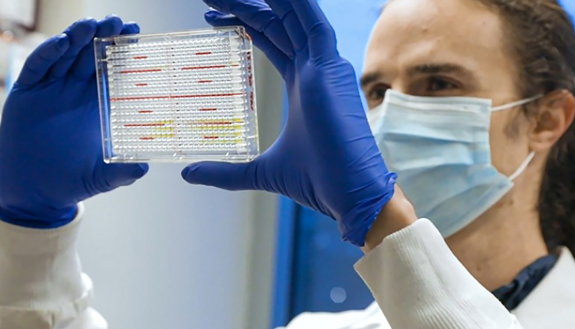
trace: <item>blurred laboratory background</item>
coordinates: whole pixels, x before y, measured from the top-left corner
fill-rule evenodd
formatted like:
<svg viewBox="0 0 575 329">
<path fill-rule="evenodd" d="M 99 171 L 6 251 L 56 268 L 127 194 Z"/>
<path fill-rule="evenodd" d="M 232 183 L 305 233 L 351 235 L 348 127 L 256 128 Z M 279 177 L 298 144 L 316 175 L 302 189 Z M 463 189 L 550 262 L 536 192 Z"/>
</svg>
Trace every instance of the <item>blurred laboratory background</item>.
<svg viewBox="0 0 575 329">
<path fill-rule="evenodd" d="M 139 328 L 266 329 L 285 324 L 299 313 L 309 311 L 334 311 L 365 308 L 373 299 L 351 266 L 362 255 L 358 249 L 341 242 L 335 224 L 330 220 L 290 201 L 270 194 L 251 192 L 231 193 L 210 188 L 190 186 L 179 177 L 183 165 L 153 164 L 148 176 L 132 186 L 99 196 L 86 202 L 86 217 L 79 242 L 79 250 L 83 266 L 95 283 L 95 308 L 103 314 L 112 328 Z M 28 53 L 46 37 L 62 32 L 71 22 L 86 16 L 101 18 L 110 13 L 120 15 L 125 21 L 138 21 L 144 33 L 180 31 L 208 27 L 202 16 L 207 8 L 201 0 L 0 0 L 0 66 L 1 102 Z M 360 72 L 367 39 L 383 5 L 384 0 L 318 0 L 338 32 L 340 51 Z M 257 100 L 262 148 L 268 148 L 279 134 L 285 114 L 285 95 L 281 78 L 262 54 L 256 53 Z M 575 7 L 575 3 L 565 0 L 566 7 Z"/>
</svg>

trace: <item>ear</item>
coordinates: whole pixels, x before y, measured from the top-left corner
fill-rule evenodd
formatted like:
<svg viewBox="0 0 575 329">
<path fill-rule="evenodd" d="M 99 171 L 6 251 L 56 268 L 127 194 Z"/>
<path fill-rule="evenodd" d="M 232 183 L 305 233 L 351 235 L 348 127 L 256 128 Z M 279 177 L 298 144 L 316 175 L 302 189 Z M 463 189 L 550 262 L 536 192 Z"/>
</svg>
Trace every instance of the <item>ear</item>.
<svg viewBox="0 0 575 329">
<path fill-rule="evenodd" d="M 566 90 L 560 90 L 548 94 L 539 101 L 539 112 L 532 120 L 531 130 L 529 134 L 529 146 L 532 151 L 539 152 L 549 150 L 563 135 L 573 122 L 575 115 L 575 98 L 572 93 Z"/>
</svg>

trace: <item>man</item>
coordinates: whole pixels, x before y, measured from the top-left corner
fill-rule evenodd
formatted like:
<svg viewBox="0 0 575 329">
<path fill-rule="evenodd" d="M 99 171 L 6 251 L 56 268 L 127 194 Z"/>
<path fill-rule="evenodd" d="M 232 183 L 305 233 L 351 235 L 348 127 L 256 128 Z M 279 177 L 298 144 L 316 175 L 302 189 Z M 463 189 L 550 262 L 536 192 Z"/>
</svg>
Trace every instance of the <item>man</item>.
<svg viewBox="0 0 575 329">
<path fill-rule="evenodd" d="M 209 3 L 224 12 L 232 12 L 236 18 L 213 10 L 206 15 L 213 25 L 246 24 L 256 43 L 268 56 L 284 77 L 290 98 L 290 112 L 286 128 L 272 148 L 251 164 L 200 163 L 189 166 L 182 174 L 188 182 L 215 186 L 231 190 L 260 189 L 284 194 L 337 220 L 344 239 L 364 248 L 368 255 L 357 265 L 357 269 L 371 289 L 384 315 L 372 307 L 358 317 L 341 314 L 320 321 L 319 317 L 305 316 L 295 320 L 289 328 L 328 328 L 330 319 L 332 328 L 455 328 L 522 328 L 517 321 L 493 295 L 479 284 L 449 250 L 437 229 L 426 219 L 417 219 L 413 208 L 395 184 L 396 175 L 387 169 L 361 106 L 355 75 L 350 64 L 338 56 L 333 30 L 315 3 L 307 0 L 229 1 L 220 0 Z M 81 64 L 90 57 L 89 41 L 96 35 L 115 35 L 127 29 L 117 17 L 110 17 L 100 22 L 88 21 L 72 26 L 65 37 L 59 36 L 42 45 L 31 58 L 8 100 L 0 133 L 0 186 L 10 186 L 14 189 L 0 191 L 0 245 L 1 258 L 0 290 L 8 292 L 0 298 L 0 319 L 10 328 L 105 328 L 105 321 L 89 307 L 91 283 L 79 268 L 72 245 L 82 212 L 75 204 L 86 198 L 132 182 L 145 174 L 146 166 L 104 166 L 100 160 L 97 119 L 91 114 L 96 105 L 93 71 Z M 543 100 L 550 104 L 546 117 L 551 124 L 532 131 L 535 139 L 546 135 L 547 142 L 538 144 L 540 153 L 552 146 L 573 122 L 573 95 L 564 93 Z M 465 23 L 480 27 L 485 20 L 498 23 L 489 25 L 501 32 L 500 17 L 486 7 L 477 7 L 469 0 L 419 0 L 413 11 L 404 10 L 409 0 L 396 0 L 398 11 L 386 10 L 393 18 L 437 6 L 475 13 L 480 18 L 472 22 L 468 14 Z M 24 100 L 54 97 L 54 90 L 71 99 L 56 107 L 47 102 L 24 118 L 16 113 L 32 108 Z M 54 153 L 65 153 L 79 146 L 86 150 L 70 162 L 67 157 L 49 157 Z M 65 134 L 75 137 L 65 141 L 54 136 L 62 127 L 71 127 Z M 79 29 L 84 31 L 72 52 L 70 38 Z M 438 88 L 434 82 L 430 92 L 448 90 L 441 81 Z M 71 86 L 85 89 L 81 100 L 77 89 L 68 95 Z M 428 30 L 437 34 L 437 26 L 430 24 Z M 404 17 L 403 23 L 418 21 Z M 389 112 L 391 103 L 383 102 Z"/>
</svg>

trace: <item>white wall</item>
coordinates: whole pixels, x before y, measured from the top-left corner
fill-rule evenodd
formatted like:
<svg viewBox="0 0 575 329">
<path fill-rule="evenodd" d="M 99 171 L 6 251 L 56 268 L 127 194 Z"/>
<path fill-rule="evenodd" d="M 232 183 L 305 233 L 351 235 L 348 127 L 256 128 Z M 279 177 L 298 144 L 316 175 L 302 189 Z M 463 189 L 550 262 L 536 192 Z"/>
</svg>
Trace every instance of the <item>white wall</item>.
<svg viewBox="0 0 575 329">
<path fill-rule="evenodd" d="M 95 306 L 108 320 L 112 328 L 147 328 L 263 329 L 268 327 L 271 301 L 272 269 L 275 238 L 276 197 L 270 195 L 250 192 L 230 193 L 210 188 L 189 186 L 180 178 L 180 171 L 183 165 L 152 165 L 148 176 L 133 186 L 100 196 L 86 202 L 87 214 L 79 244 L 84 269 L 94 280 L 96 288 Z M 206 27 L 203 17 L 206 6 L 199 0 L 42 0 L 40 31 L 49 34 L 59 33 L 71 22 L 83 16 L 102 17 L 110 13 L 118 14 L 126 20 L 135 20 L 141 24 L 143 33 L 164 32 Z M 282 103 L 281 81 L 269 64 L 259 55 L 257 67 L 258 96 L 263 146 L 272 144 L 279 129 Z"/>
</svg>

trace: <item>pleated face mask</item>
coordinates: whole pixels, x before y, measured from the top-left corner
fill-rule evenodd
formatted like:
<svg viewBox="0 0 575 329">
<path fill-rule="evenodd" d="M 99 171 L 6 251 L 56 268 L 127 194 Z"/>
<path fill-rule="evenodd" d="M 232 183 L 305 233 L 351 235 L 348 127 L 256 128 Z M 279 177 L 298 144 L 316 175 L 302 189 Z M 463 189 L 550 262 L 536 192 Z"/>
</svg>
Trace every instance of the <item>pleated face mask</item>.
<svg viewBox="0 0 575 329">
<path fill-rule="evenodd" d="M 368 112 L 368 119 L 379 148 L 389 169 L 397 173 L 399 185 L 415 208 L 418 216 L 431 220 L 445 237 L 450 236 L 467 226 L 502 198 L 513 186 L 513 180 L 523 172 L 535 155 L 533 151 L 513 175 L 506 176 L 498 172 L 492 164 L 489 140 L 490 117 L 493 111 L 510 109 L 537 100 L 539 96 L 492 108 L 492 100 L 467 97 L 423 97 L 407 95 L 388 89 L 382 106 Z"/>
</svg>

